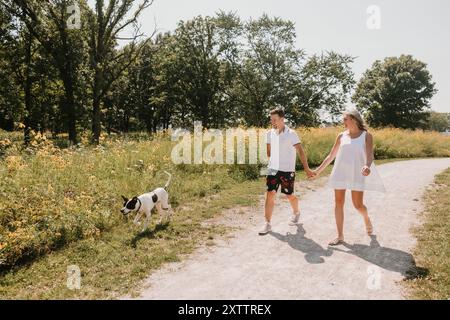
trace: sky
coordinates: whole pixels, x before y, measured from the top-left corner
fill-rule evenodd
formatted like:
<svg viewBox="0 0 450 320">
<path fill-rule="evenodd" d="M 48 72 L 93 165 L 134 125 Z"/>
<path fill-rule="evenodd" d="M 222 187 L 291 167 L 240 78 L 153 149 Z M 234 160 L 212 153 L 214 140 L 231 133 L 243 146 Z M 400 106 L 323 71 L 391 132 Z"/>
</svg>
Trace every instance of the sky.
<svg viewBox="0 0 450 320">
<path fill-rule="evenodd" d="M 431 101 L 432 110 L 450 113 L 450 0 L 374 0 L 370 1 L 362 0 L 155 0 L 152 6 L 143 13 L 140 19 L 143 31 L 150 35 L 156 27 L 160 32 L 173 31 L 180 20 L 188 20 L 198 15 L 213 15 L 219 10 L 236 12 L 243 20 L 260 17 L 264 13 L 290 20 L 295 23 L 297 38 L 297 47 L 310 54 L 332 51 L 357 57 L 352 67 L 358 81 L 363 72 L 371 66 L 375 60 L 381 60 L 389 56 L 398 56 L 402 54 L 410 54 L 427 64 L 437 88 L 438 92 Z M 376 11 L 371 10 L 374 5 Z"/>
</svg>

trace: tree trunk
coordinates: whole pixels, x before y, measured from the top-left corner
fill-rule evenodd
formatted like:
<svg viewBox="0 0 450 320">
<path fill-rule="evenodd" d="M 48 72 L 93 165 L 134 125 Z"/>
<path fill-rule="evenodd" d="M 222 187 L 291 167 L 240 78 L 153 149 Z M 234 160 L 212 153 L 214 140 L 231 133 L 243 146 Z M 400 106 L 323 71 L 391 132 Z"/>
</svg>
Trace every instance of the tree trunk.
<svg viewBox="0 0 450 320">
<path fill-rule="evenodd" d="M 59 63 L 59 69 L 61 73 L 61 77 L 64 85 L 64 90 L 65 94 L 63 106 L 65 119 L 69 135 L 69 145 L 73 145 L 77 144 L 76 119 L 76 113 L 74 91 L 74 86 L 73 67 L 71 58 L 66 58 L 56 57 Z M 61 30 L 61 39 L 63 46 L 63 50 L 61 50 L 65 53 L 66 57 L 70 51 L 68 42 L 67 41 L 67 35 L 66 30 Z"/>
<path fill-rule="evenodd" d="M 32 102 L 31 91 L 32 87 L 31 70 L 31 53 L 32 39 L 29 33 L 26 35 L 25 52 L 25 76 L 24 91 L 25 109 L 26 111 L 24 119 L 24 144 L 27 145 L 30 143 L 30 134 L 32 123 L 31 124 L 32 108 Z"/>
<path fill-rule="evenodd" d="M 101 115 L 100 104 L 101 106 L 100 98 L 98 97 L 94 97 L 93 102 L 93 108 L 92 129 L 92 143 L 97 144 L 99 144 L 99 142 L 101 131 L 101 118 L 100 120 Z"/>
<path fill-rule="evenodd" d="M 146 129 L 148 133 L 152 133 L 153 129 L 153 125 L 155 121 L 154 120 L 154 112 L 150 111 L 149 108 L 145 108 L 144 117 L 145 117 Z"/>
<path fill-rule="evenodd" d="M 63 106 L 65 118 L 69 135 L 69 144 L 77 144 L 76 119 L 75 105 L 74 90 L 73 85 L 72 76 L 70 71 L 66 70 L 62 75 L 64 86 L 64 90 L 65 94 Z"/>
<path fill-rule="evenodd" d="M 93 104 L 92 127 L 92 143 L 99 144 L 99 142 L 101 131 L 101 99 L 100 95 L 101 95 L 100 89 L 103 85 L 101 83 L 103 79 L 102 71 L 96 68 L 95 73 L 93 91 Z"/>
</svg>

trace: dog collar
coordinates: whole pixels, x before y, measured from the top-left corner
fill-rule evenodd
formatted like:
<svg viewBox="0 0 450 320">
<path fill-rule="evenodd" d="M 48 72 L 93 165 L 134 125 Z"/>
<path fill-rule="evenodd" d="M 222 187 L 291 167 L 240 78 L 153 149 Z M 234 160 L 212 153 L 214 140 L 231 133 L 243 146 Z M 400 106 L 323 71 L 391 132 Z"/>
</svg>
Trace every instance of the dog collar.
<svg viewBox="0 0 450 320">
<path fill-rule="evenodd" d="M 139 206 L 139 207 L 136 212 L 139 212 L 142 205 L 142 204 L 139 198 L 136 199 L 138 200 L 140 205 Z"/>
</svg>

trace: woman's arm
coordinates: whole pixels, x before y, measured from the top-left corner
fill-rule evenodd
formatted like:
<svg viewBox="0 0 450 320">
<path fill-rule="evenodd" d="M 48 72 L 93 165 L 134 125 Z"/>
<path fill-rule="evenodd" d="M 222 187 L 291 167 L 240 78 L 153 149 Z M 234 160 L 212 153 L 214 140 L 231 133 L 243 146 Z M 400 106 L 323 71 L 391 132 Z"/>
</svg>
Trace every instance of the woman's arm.
<svg viewBox="0 0 450 320">
<path fill-rule="evenodd" d="M 366 159 L 366 163 L 361 170 L 362 175 L 367 176 L 370 174 L 370 167 L 373 162 L 374 158 L 373 145 L 373 137 L 368 131 L 366 134 Z"/>
<path fill-rule="evenodd" d="M 374 158 L 373 136 L 368 132 L 367 131 L 366 138 L 366 156 L 367 160 L 366 162 L 366 166 L 370 167 L 373 162 Z"/>
<path fill-rule="evenodd" d="M 334 145 L 331 150 L 327 157 L 326 157 L 322 163 L 318 168 L 314 170 L 317 174 L 318 175 L 333 161 L 336 156 L 339 149 L 340 143 L 340 139 L 342 134 L 339 134 L 336 139 Z"/>
</svg>

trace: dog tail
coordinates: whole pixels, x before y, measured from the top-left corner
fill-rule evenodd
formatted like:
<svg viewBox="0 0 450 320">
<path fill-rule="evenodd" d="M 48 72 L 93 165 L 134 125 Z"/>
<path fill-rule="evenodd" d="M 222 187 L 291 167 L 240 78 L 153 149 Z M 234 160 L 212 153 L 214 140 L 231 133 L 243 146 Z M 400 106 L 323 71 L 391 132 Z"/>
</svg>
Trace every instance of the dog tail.
<svg viewBox="0 0 450 320">
<path fill-rule="evenodd" d="M 172 176 L 169 172 L 165 171 L 164 171 L 169 177 L 165 185 L 164 184 L 164 189 L 167 189 L 171 181 Z"/>
</svg>

